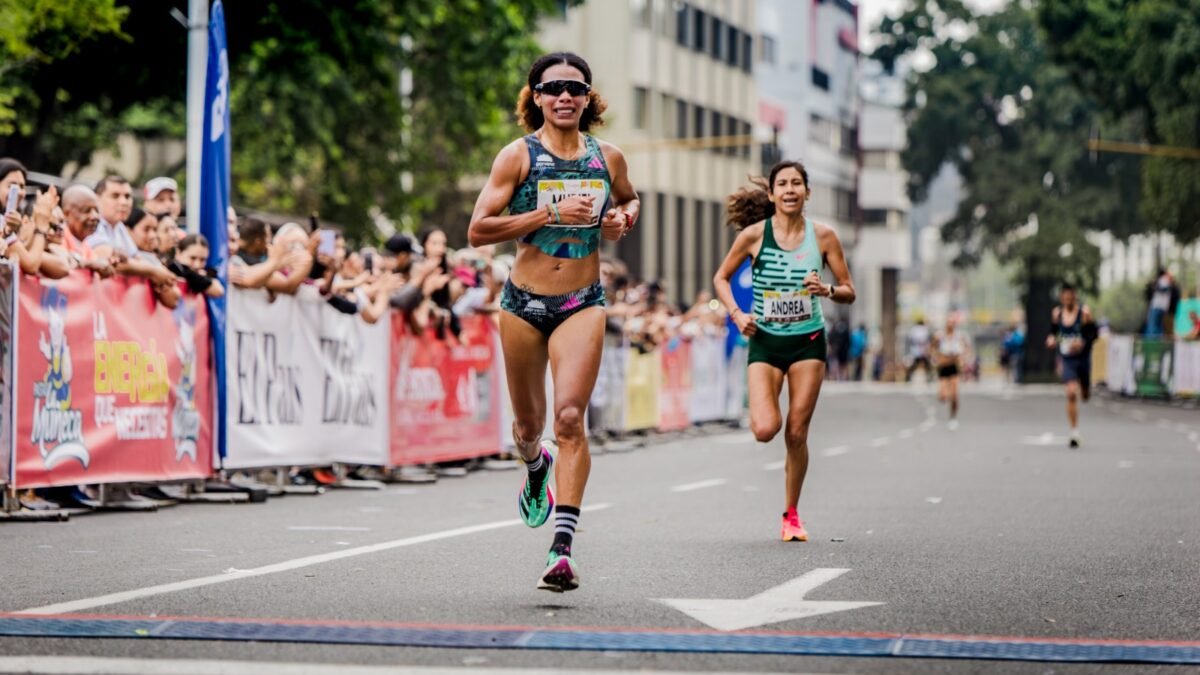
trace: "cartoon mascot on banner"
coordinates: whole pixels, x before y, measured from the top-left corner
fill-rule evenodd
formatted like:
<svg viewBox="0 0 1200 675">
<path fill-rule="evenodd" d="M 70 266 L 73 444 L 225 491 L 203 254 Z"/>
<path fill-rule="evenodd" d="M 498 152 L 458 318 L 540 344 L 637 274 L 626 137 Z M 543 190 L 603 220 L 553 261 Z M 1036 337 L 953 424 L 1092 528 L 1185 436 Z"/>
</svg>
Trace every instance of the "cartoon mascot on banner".
<svg viewBox="0 0 1200 675">
<path fill-rule="evenodd" d="M 200 428 L 200 416 L 195 405 L 196 370 L 195 309 L 186 302 L 180 302 L 172 314 L 178 329 L 179 338 L 176 351 L 180 361 L 180 373 L 179 380 L 175 387 L 176 398 L 172 416 L 172 435 L 176 449 L 176 461 L 180 461 L 187 455 L 193 462 L 197 460 L 197 444 Z"/>
<path fill-rule="evenodd" d="M 46 317 L 49 333 L 49 339 L 44 331 L 39 333 L 39 349 L 49 366 L 44 379 L 34 383 L 34 424 L 30 441 L 37 444 L 46 470 L 52 469 L 65 460 L 74 459 L 86 469 L 90 462 L 90 454 L 83 442 L 82 426 L 83 416 L 80 410 L 71 408 L 71 383 L 73 376 L 71 352 L 66 333 L 67 297 L 54 287 L 46 287 L 43 292 L 41 305 Z"/>
</svg>

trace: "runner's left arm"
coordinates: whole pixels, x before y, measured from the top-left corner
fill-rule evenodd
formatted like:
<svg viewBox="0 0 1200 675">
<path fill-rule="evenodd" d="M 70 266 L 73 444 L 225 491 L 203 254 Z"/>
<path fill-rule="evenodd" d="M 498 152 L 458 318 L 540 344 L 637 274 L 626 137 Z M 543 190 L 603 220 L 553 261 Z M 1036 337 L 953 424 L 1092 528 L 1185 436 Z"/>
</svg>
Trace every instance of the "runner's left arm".
<svg viewBox="0 0 1200 675">
<path fill-rule="evenodd" d="M 612 186 L 612 207 L 606 213 L 602 222 L 603 236 L 606 240 L 617 241 L 626 234 L 637 220 L 640 212 L 640 200 L 634 187 L 629 179 L 627 162 L 623 154 L 616 146 L 602 142 L 602 151 L 608 164 Z"/>
<path fill-rule="evenodd" d="M 818 244 L 826 264 L 834 276 L 836 284 L 825 285 L 815 273 L 805 281 L 810 293 L 824 297 L 828 297 L 835 302 L 852 305 L 856 298 L 856 292 L 840 241 L 834 229 L 825 225 L 817 225 Z"/>
</svg>

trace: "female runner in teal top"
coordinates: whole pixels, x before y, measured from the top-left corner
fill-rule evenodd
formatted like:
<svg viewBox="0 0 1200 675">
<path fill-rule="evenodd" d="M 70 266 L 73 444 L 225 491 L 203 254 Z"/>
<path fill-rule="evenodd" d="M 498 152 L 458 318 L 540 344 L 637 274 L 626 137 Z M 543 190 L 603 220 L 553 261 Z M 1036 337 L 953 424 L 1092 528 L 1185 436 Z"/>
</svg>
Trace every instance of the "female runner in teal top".
<svg viewBox="0 0 1200 675">
<path fill-rule="evenodd" d="M 771 441 L 783 427 L 778 401 L 785 379 L 789 388 L 789 408 L 786 421 L 786 502 L 780 534 L 784 541 L 807 541 L 808 535 L 796 511 L 808 464 L 808 430 L 825 374 L 826 340 L 820 297 L 847 304 L 855 301 L 856 293 L 837 233 L 830 227 L 812 222 L 803 212 L 810 193 L 807 173 L 801 162 L 787 161 L 774 165 L 767 180 L 757 180 L 758 188 L 739 190 L 728 199 L 729 222 L 741 230 L 713 280 L 717 295 L 728 309 L 740 332 L 749 338 L 750 354 L 747 381 L 751 427 L 757 441 L 764 443 Z M 754 306 L 750 315 L 739 310 L 729 281 L 748 257 L 753 259 Z M 820 277 L 824 266 L 830 267 L 835 283 L 827 283 Z"/>
<path fill-rule="evenodd" d="M 626 235 L 639 214 L 639 201 L 620 150 L 585 133 L 600 123 L 605 104 L 591 88 L 592 74 L 586 62 L 574 53 L 555 53 L 540 58 L 531 69 L 516 112 L 530 134 L 509 144 L 496 156 L 487 184 L 476 202 L 468 237 L 474 247 L 517 239 L 518 255 L 501 300 L 500 330 L 509 390 L 514 412 L 514 441 L 529 471 L 517 505 L 524 523 L 537 528 L 555 510 L 555 537 L 538 588 L 559 592 L 578 588 L 579 573 L 570 551 L 591 464 L 583 416 L 598 375 L 605 326 L 604 292 L 599 280 L 599 246 L 601 239 L 616 240 Z M 554 379 L 554 430 L 559 446 L 556 471 L 557 505 L 548 483 L 554 458 L 539 442 L 546 419 L 545 371 L 549 361 Z"/>
</svg>

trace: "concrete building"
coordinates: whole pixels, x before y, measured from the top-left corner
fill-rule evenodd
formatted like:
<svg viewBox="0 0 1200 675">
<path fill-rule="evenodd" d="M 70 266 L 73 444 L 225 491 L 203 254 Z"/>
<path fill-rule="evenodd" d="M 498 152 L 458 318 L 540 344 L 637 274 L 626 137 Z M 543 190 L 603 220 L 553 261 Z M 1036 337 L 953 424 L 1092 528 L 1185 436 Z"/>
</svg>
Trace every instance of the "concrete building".
<svg viewBox="0 0 1200 675">
<path fill-rule="evenodd" d="M 760 34 L 760 59 L 755 71 L 761 103 L 758 123 L 777 138 L 779 157 L 764 156 L 764 170 L 778 158 L 802 160 L 808 170 L 811 195 L 806 211 L 809 216 L 836 228 L 845 246 L 853 244 L 858 184 L 857 146 L 859 105 L 857 30 L 858 7 L 848 0 L 758 0 L 758 27 Z"/>
<path fill-rule="evenodd" d="M 861 209 L 861 225 L 854 245 L 851 259 L 858 289 L 863 300 L 856 317 L 877 332 L 885 364 L 896 363 L 900 338 L 898 331 L 901 319 L 897 301 L 900 290 L 900 278 L 903 271 L 912 266 L 912 247 L 909 220 L 910 203 L 907 193 L 907 174 L 903 169 L 900 155 L 907 142 L 906 127 L 899 108 L 880 98 L 864 103 L 859 130 L 859 147 L 862 163 L 858 186 L 858 202 Z"/>
<path fill-rule="evenodd" d="M 620 146 L 628 157 L 630 176 L 642 199 L 641 226 L 610 250 L 627 263 L 635 277 L 663 280 L 673 300 L 688 301 L 700 290 L 711 290 L 711 278 L 733 239 L 724 222 L 724 198 L 760 168 L 759 150 L 750 140 L 759 105 L 752 71 L 756 50 L 754 0 L 590 0 L 581 5 L 565 8 L 559 17 L 543 22 L 538 39 L 544 49 L 573 51 L 587 59 L 593 70 L 595 89 L 608 101 L 607 123 L 597 135 Z"/>
</svg>

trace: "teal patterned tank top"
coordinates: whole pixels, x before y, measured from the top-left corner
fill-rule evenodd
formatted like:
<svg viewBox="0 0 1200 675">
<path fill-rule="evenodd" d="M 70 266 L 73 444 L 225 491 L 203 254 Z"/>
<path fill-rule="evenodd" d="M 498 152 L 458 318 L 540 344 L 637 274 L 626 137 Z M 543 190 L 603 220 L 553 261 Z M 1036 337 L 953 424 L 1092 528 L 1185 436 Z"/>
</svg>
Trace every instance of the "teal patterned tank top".
<svg viewBox="0 0 1200 675">
<path fill-rule="evenodd" d="M 611 180 L 608 168 L 598 142 L 592 136 L 584 134 L 585 151 L 582 157 L 574 160 L 563 160 L 549 153 L 533 133 L 524 138 L 529 151 L 530 169 L 528 176 L 518 187 L 509 205 L 509 213 L 515 215 L 546 208 L 546 204 L 555 203 L 572 196 L 594 196 L 593 223 L 581 226 L 546 225 L 520 238 L 521 242 L 535 246 L 545 254 L 559 258 L 578 259 L 588 257 L 598 250 L 601 239 L 600 220 L 609 207 L 611 192 Z"/>
<path fill-rule="evenodd" d="M 804 240 L 798 248 L 790 251 L 780 248 L 774 236 L 772 219 L 768 218 L 765 223 L 762 246 L 752 265 L 752 281 L 754 298 L 753 311 L 758 320 L 758 329 L 774 335 L 802 335 L 825 329 L 820 299 L 809 294 L 804 286 L 804 279 L 813 271 L 822 272 L 823 260 L 812 220 L 806 219 Z"/>
</svg>

